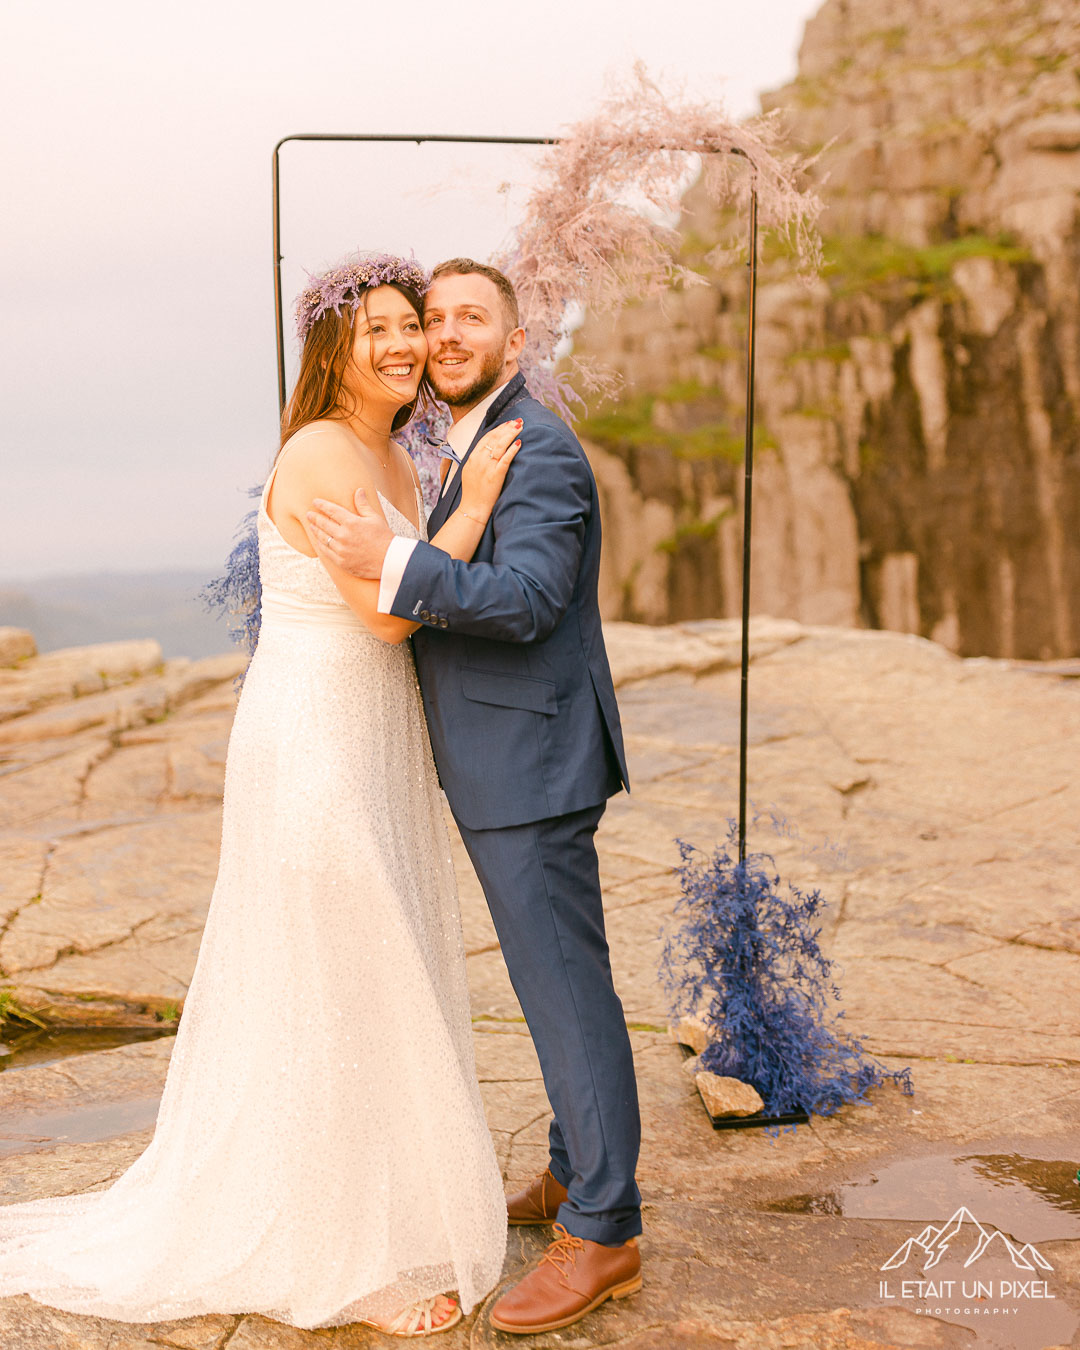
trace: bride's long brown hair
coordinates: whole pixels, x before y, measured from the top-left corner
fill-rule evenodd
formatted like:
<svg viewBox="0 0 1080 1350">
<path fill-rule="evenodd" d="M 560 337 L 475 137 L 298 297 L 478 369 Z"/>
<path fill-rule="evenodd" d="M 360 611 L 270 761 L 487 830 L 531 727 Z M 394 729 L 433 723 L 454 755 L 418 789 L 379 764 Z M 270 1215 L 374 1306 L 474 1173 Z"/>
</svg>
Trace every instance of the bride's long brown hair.
<svg viewBox="0 0 1080 1350">
<path fill-rule="evenodd" d="M 357 314 L 366 309 L 366 292 L 361 306 L 338 313 L 331 308 L 313 323 L 304 341 L 296 384 L 282 414 L 279 450 L 292 435 L 307 424 L 324 418 L 343 419 L 357 411 L 354 395 L 344 386 L 344 376 L 352 353 Z M 399 431 L 409 422 L 418 408 L 423 409 L 430 397 L 426 374 L 421 380 L 416 399 L 400 409 L 393 420 L 392 431 Z M 391 281 L 385 282 L 404 296 L 422 321 L 422 299 L 418 291 L 405 283 Z"/>
</svg>

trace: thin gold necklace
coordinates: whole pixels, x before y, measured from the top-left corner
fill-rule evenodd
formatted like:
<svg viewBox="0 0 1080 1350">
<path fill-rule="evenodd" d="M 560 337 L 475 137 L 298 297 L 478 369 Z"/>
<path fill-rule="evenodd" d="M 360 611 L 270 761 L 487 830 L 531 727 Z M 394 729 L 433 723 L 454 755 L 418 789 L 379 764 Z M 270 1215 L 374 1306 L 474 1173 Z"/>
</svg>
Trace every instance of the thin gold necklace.
<svg viewBox="0 0 1080 1350">
<path fill-rule="evenodd" d="M 389 460 L 393 457 L 392 446 L 386 461 L 383 461 L 378 451 L 377 451 L 361 437 L 352 425 L 350 421 L 346 417 L 345 423 L 361 445 L 376 455 L 377 458 L 384 470 L 384 472 L 388 472 L 389 466 Z"/>
</svg>

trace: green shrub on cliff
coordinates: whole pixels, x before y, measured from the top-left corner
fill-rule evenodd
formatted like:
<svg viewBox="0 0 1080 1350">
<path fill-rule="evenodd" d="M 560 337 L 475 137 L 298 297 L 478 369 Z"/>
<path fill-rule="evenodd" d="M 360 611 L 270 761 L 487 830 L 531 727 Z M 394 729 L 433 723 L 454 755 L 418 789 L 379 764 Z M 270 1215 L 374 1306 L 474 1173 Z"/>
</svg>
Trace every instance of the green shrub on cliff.
<svg viewBox="0 0 1080 1350">
<path fill-rule="evenodd" d="M 1030 260 L 1031 252 L 1005 235 L 992 236 L 970 234 L 922 248 L 917 248 L 882 235 L 836 236 L 824 241 L 825 275 L 836 294 L 843 295 L 874 287 L 902 283 L 908 294 L 930 294 L 947 290 L 952 269 L 957 262 L 970 257 L 990 257 L 1013 265 Z"/>
<path fill-rule="evenodd" d="M 744 454 L 744 433 L 714 411 L 724 401 L 718 390 L 706 388 L 696 381 L 682 381 L 671 384 L 660 393 L 631 395 L 609 409 L 593 411 L 577 421 L 576 428 L 582 437 L 614 451 L 640 448 L 667 449 L 678 459 L 694 460 L 720 458 L 739 464 Z M 684 427 L 673 428 L 656 426 L 655 411 L 658 404 L 689 411 Z M 776 440 L 759 424 L 755 424 L 754 449 L 776 448 Z"/>
</svg>

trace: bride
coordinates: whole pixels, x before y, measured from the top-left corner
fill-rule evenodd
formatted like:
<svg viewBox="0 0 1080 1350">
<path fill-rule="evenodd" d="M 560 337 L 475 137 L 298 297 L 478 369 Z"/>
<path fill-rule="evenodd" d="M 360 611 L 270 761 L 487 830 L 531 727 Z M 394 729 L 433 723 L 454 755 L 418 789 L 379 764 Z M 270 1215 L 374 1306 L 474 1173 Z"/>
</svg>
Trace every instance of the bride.
<svg viewBox="0 0 1080 1350">
<path fill-rule="evenodd" d="M 316 494 L 350 507 L 357 487 L 379 502 L 394 534 L 425 537 L 423 504 L 413 462 L 391 438 L 416 408 L 427 352 L 420 313 L 426 276 L 415 263 L 383 255 L 363 255 L 312 281 L 297 307 L 303 350 L 297 384 L 283 419 L 283 443 L 257 513 L 263 612 L 259 639 L 237 709 L 228 752 L 219 872 L 151 1143 L 107 1190 L 0 1207 L 0 1297 L 22 1293 L 60 1309 L 130 1322 L 159 1321 L 215 1312 L 256 1313 L 306 1329 L 360 1322 L 406 1337 L 449 1329 L 493 1288 L 501 1274 L 507 1234 L 504 1194 L 476 1080 L 462 935 L 450 852 L 408 637 L 417 625 L 376 613 L 377 583 L 358 580 L 317 559 L 303 520 Z M 431 542 L 458 559 L 470 559 L 513 458 L 518 424 L 509 421 L 489 432 L 462 471 L 462 503 Z"/>
</svg>

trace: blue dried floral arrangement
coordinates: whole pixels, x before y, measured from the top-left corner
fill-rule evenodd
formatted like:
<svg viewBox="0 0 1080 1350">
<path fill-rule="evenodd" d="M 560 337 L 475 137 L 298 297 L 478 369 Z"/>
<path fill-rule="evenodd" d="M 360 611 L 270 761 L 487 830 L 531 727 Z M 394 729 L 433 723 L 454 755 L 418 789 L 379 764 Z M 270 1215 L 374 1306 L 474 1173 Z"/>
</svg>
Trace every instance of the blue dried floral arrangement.
<svg viewBox="0 0 1080 1350">
<path fill-rule="evenodd" d="M 736 825 L 729 821 L 728 841 L 709 855 L 679 839 L 681 894 L 673 913 L 680 926 L 666 933 L 659 971 L 676 1017 L 695 1012 L 705 1020 L 711 1041 L 700 1057 L 700 1068 L 752 1084 L 763 1098 L 765 1115 L 774 1116 L 799 1111 L 828 1116 L 844 1105 L 865 1101 L 870 1090 L 891 1079 L 906 1096 L 914 1093 L 910 1068 L 891 1071 L 871 1057 L 857 1038 L 847 1035 L 827 1015 L 828 1005 L 841 997 L 818 943 L 821 928 L 813 923 L 826 902 L 818 889 L 806 893 L 789 883 L 784 893 L 772 857 L 764 853 L 749 854 L 739 863 Z"/>
<path fill-rule="evenodd" d="M 216 610 L 229 620 L 230 635 L 236 643 L 246 645 L 250 657 L 256 647 L 261 619 L 261 590 L 257 525 L 258 507 L 243 516 L 234 536 L 234 545 L 227 559 L 224 572 L 207 583 L 198 594 L 207 609 Z M 262 485 L 248 489 L 248 497 L 261 498 Z"/>
</svg>

